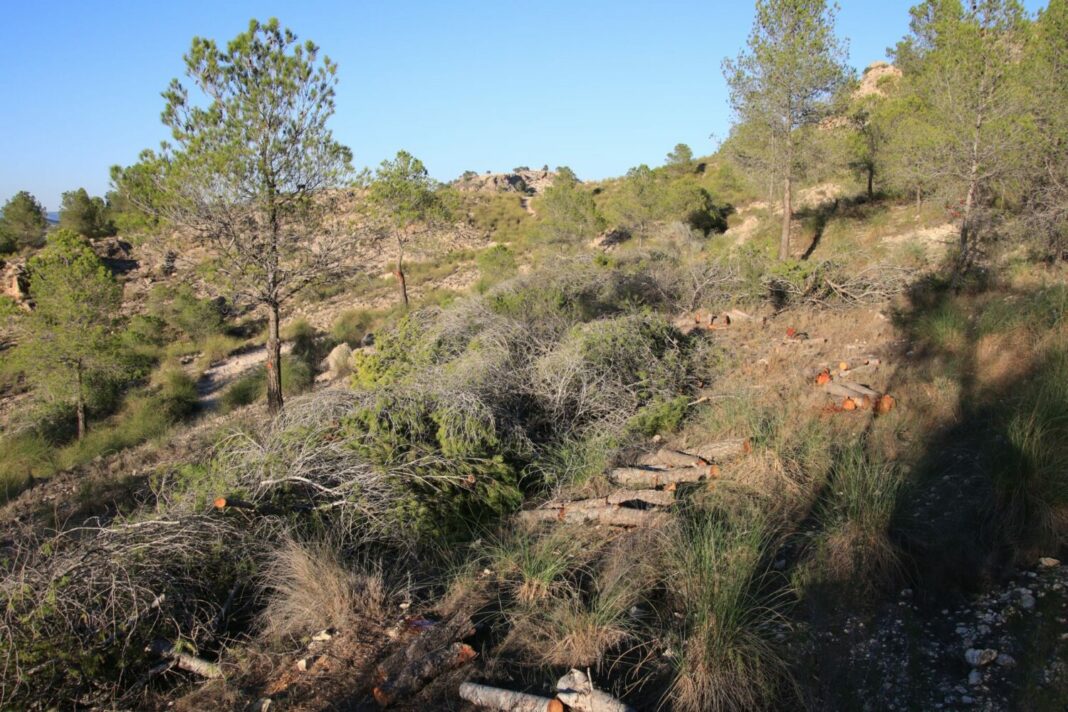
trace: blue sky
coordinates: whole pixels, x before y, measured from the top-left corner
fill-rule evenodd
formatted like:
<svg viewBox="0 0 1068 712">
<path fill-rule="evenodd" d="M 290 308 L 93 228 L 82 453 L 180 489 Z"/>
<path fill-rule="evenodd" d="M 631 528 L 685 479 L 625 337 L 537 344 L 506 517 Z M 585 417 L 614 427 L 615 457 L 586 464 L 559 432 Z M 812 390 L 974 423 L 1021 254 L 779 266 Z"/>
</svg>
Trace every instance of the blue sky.
<svg viewBox="0 0 1068 712">
<path fill-rule="evenodd" d="M 249 18 L 277 17 L 303 38 L 315 40 L 340 66 L 334 134 L 354 150 L 357 166 L 374 166 L 403 147 L 422 159 L 436 178 L 451 179 L 465 170 L 508 170 L 519 165 L 570 165 L 581 178 L 612 177 L 639 163 L 659 164 L 676 142 L 688 142 L 699 155 L 713 150 L 711 135 L 725 137 L 731 118 L 719 62 L 738 53 L 749 32 L 753 10 L 749 2 L 590 0 L 515 2 L 510 0 L 249 2 L 242 0 L 167 2 L 120 0 L 109 2 L 39 0 L 5 4 L 5 39 L 0 48 L 0 202 L 23 188 L 35 194 L 49 210 L 57 210 L 62 191 L 84 186 L 94 195 L 107 191 L 109 165 L 134 161 L 142 148 L 154 147 L 167 135 L 159 120 L 162 89 L 183 70 L 182 57 L 196 34 L 225 42 L 246 28 Z M 837 30 L 850 41 L 850 62 L 859 69 L 878 58 L 907 31 L 909 2 L 900 0 L 844 1 Z M 1045 3 L 1026 0 L 1031 12 Z"/>
</svg>

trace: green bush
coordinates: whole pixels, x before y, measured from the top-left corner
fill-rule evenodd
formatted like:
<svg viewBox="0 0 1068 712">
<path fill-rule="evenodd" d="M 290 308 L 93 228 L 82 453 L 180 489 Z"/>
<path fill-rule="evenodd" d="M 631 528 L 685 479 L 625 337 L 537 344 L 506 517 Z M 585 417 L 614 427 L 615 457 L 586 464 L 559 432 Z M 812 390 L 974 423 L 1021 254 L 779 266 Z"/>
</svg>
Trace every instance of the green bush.
<svg viewBox="0 0 1068 712">
<path fill-rule="evenodd" d="M 337 342 L 347 343 L 351 346 L 358 346 L 374 324 L 375 316 L 371 311 L 363 309 L 350 309 L 341 313 L 335 321 L 331 328 L 331 336 Z"/>
<path fill-rule="evenodd" d="M 221 396 L 220 401 L 223 412 L 228 412 L 236 408 L 248 405 L 266 396 L 266 374 L 265 367 L 261 365 L 251 370 L 231 384 Z M 290 396 L 301 393 L 308 389 L 314 381 L 314 372 L 303 360 L 291 355 L 282 356 L 281 367 L 281 376 L 283 393 Z"/>
<path fill-rule="evenodd" d="M 44 438 L 31 432 L 0 437 L 0 449 L 5 454 L 0 460 L 0 504 L 16 496 L 30 484 L 32 478 L 47 477 L 54 473 L 56 466 L 54 459 L 54 446 Z"/>
<path fill-rule="evenodd" d="M 425 391 L 386 388 L 378 391 L 375 396 L 343 420 L 342 432 L 352 448 L 376 466 L 399 473 L 405 490 L 395 501 L 392 514 L 417 536 L 448 537 L 470 532 L 518 507 L 522 500 L 515 463 L 508 461 L 509 453 L 498 433 L 494 414 L 487 408 L 470 399 L 437 398 Z"/>
<path fill-rule="evenodd" d="M 670 594 L 678 611 L 683 611 L 682 629 L 683 639 L 680 654 L 674 660 L 676 675 L 668 694 L 674 710 L 701 712 L 706 710 L 763 709 L 771 706 L 788 674 L 788 664 L 773 642 L 782 622 L 778 601 L 767 598 L 767 570 L 764 558 L 769 542 L 769 532 L 759 515 L 697 510 L 684 517 L 668 544 Z"/>
<path fill-rule="evenodd" d="M 159 376 L 160 388 L 157 398 L 160 406 L 169 419 L 175 422 L 185 419 L 194 413 L 198 406 L 199 395 L 197 389 L 196 382 L 185 370 L 178 368 L 172 368 L 163 371 Z"/>
<path fill-rule="evenodd" d="M 177 287 L 159 285 L 150 292 L 148 300 L 148 310 L 151 315 L 161 319 L 174 331 L 184 335 L 195 341 L 201 341 L 213 334 L 221 333 L 224 326 L 224 320 L 220 305 L 216 300 L 198 298 L 189 285 L 181 285 Z"/>
<path fill-rule="evenodd" d="M 484 292 L 492 285 L 511 277 L 515 274 L 517 267 L 514 253 L 505 245 L 497 245 L 480 253 L 476 259 L 481 276 L 475 287 L 478 292 Z"/>
</svg>

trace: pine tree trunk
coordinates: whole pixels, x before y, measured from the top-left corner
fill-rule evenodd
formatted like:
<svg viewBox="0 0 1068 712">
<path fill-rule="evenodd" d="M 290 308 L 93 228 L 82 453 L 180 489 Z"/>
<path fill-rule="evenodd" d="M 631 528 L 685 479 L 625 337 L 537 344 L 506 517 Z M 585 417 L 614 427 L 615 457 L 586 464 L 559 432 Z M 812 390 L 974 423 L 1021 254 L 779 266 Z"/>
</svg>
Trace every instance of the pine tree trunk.
<svg viewBox="0 0 1068 712">
<path fill-rule="evenodd" d="M 406 280 L 403 268 L 403 245 L 398 241 L 398 246 L 397 261 L 395 273 L 398 281 L 398 286 L 401 300 L 406 311 L 409 306 L 409 299 L 406 286 Z"/>
<path fill-rule="evenodd" d="M 268 329 L 266 371 L 267 399 L 268 409 L 272 415 L 280 412 L 283 406 L 283 398 L 281 380 L 281 343 L 279 333 L 279 308 L 277 304 L 272 303 L 268 305 Z"/>
<path fill-rule="evenodd" d="M 80 366 L 77 371 L 77 389 L 76 404 L 77 426 L 77 439 L 80 440 L 84 437 L 86 430 L 86 416 L 85 403 L 83 393 L 83 376 Z"/>
<path fill-rule="evenodd" d="M 791 176 L 787 175 L 784 181 L 783 210 L 783 219 L 778 258 L 781 262 L 789 259 L 790 247 L 790 231 L 792 218 L 791 191 L 792 185 Z"/>
<path fill-rule="evenodd" d="M 874 197 L 873 185 L 874 175 L 874 166 L 869 166 L 867 172 L 867 196 L 870 202 Z"/>
</svg>

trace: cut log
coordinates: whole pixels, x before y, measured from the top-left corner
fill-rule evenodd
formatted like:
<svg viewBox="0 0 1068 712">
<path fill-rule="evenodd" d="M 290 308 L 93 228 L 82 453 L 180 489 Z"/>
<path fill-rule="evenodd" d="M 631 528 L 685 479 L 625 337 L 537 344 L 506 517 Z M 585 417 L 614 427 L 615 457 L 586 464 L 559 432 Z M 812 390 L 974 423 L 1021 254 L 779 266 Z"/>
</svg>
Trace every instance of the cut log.
<svg viewBox="0 0 1068 712">
<path fill-rule="evenodd" d="M 749 438 L 736 438 L 715 442 L 707 443 L 695 448 L 691 448 L 693 453 L 708 463 L 722 463 L 739 458 L 751 452 L 752 448 Z"/>
<path fill-rule="evenodd" d="M 477 706 L 503 712 L 564 712 L 564 704 L 559 700 L 468 682 L 460 684 L 459 693 L 461 698 Z"/>
<path fill-rule="evenodd" d="M 520 520 L 529 523 L 548 522 L 591 523 L 622 527 L 652 527 L 662 525 L 667 519 L 666 514 L 652 510 L 643 510 L 605 504 L 597 507 L 590 506 L 572 507 L 568 505 L 523 511 L 518 514 Z"/>
<path fill-rule="evenodd" d="M 613 482 L 627 488 L 638 489 L 654 489 L 668 485 L 698 482 L 710 476 L 710 466 L 691 467 L 663 470 L 636 468 L 616 468 L 609 473 L 609 479 Z"/>
<path fill-rule="evenodd" d="M 860 401 L 863 397 L 867 397 L 874 401 L 878 399 L 879 395 L 876 391 L 858 384 L 843 382 L 832 382 L 824 385 L 824 390 L 830 395 L 841 398 L 851 398 Z"/>
<path fill-rule="evenodd" d="M 675 501 L 674 492 L 651 489 L 646 490 L 623 490 L 611 493 L 606 499 L 608 504 L 613 505 L 619 505 L 624 503 L 637 501 L 654 506 L 671 506 Z"/>
<path fill-rule="evenodd" d="M 180 648 L 170 641 L 163 639 L 157 639 L 147 647 L 146 651 L 166 659 L 172 660 L 177 667 L 209 679 L 217 679 L 222 677 L 222 672 L 219 665 L 190 654 L 181 652 Z"/>
<path fill-rule="evenodd" d="M 696 455 L 669 448 L 662 448 L 654 453 L 649 453 L 639 458 L 636 465 L 666 469 L 680 467 L 695 467 L 708 464 L 705 460 Z"/>
<path fill-rule="evenodd" d="M 398 699 L 407 697 L 419 691 L 431 680 L 446 672 L 458 668 L 474 659 L 478 655 L 472 647 L 464 643 L 456 642 L 446 648 L 435 652 L 413 661 L 395 674 L 386 679 L 382 684 L 374 688 L 373 697 L 380 706 L 387 707 Z"/>
<path fill-rule="evenodd" d="M 558 699 L 571 709 L 580 712 L 636 712 L 635 709 L 604 692 L 594 688 L 591 681 L 586 674 L 573 668 L 569 673 L 562 677 L 557 684 Z"/>
<path fill-rule="evenodd" d="M 877 400 L 875 406 L 875 412 L 880 415 L 888 413 L 893 409 L 896 403 L 895 399 L 888 394 L 885 394 Z"/>
</svg>

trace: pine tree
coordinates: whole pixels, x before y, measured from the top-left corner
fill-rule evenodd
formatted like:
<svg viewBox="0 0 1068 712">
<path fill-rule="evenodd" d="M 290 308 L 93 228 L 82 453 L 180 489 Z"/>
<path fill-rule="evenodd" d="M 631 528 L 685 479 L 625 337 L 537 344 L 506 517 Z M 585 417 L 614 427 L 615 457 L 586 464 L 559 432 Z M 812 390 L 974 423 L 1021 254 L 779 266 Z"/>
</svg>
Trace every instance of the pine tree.
<svg viewBox="0 0 1068 712">
<path fill-rule="evenodd" d="M 351 171 L 351 151 L 335 140 L 327 124 L 335 109 L 336 65 L 325 57 L 319 60 L 319 48 L 310 41 L 298 43 L 296 35 L 273 19 L 263 25 L 255 20 L 223 50 L 211 39 L 195 38 L 185 59 L 186 73 L 207 105 L 194 105 L 188 89 L 175 78 L 165 93 L 164 123 L 172 129 L 173 145 L 164 145 L 161 155 L 145 154 L 141 160 L 154 166 L 147 174 L 164 176 L 158 192 L 162 219 L 177 226 L 210 255 L 216 283 L 238 300 L 246 299 L 266 310 L 268 330 L 266 363 L 268 407 L 273 414 L 282 408 L 279 323 L 282 306 L 311 284 L 337 278 L 351 270 L 350 230 L 334 218 L 341 195 L 337 188 L 346 183 Z"/>
<path fill-rule="evenodd" d="M 70 404 L 76 411 L 79 438 L 84 436 L 87 426 L 86 405 L 90 401 L 95 383 L 120 376 L 125 362 L 120 353 L 117 338 L 122 289 L 83 237 L 62 227 L 51 234 L 46 247 L 28 262 L 30 296 L 34 303 L 34 309 L 18 321 L 22 332 L 15 358 L 39 393 L 50 399 Z"/>
<path fill-rule="evenodd" d="M 8 201 L 0 212 L 0 253 L 8 252 L 27 247 L 40 247 L 43 243 L 47 228 L 47 222 L 44 209 L 36 199 L 27 191 L 20 191 Z"/>
<path fill-rule="evenodd" d="M 746 50 L 734 60 L 724 60 L 723 71 L 730 88 L 731 103 L 750 149 L 762 154 L 762 159 L 781 183 L 783 216 L 778 256 L 781 261 L 789 257 L 793 184 L 805 165 L 806 127 L 814 126 L 829 113 L 829 100 L 850 75 L 844 64 L 845 44 L 833 34 L 837 5 L 828 6 L 824 0 L 757 0 L 756 17 Z"/>
<path fill-rule="evenodd" d="M 429 175 L 423 163 L 409 153 L 401 150 L 392 161 L 383 161 L 377 170 L 369 191 L 370 202 L 381 230 L 393 235 L 397 250 L 395 275 L 397 279 L 401 301 L 406 309 L 409 304 L 406 279 L 403 265 L 404 253 L 407 245 L 420 238 L 431 224 L 446 217 L 446 209 L 437 194 L 437 184 Z"/>
<path fill-rule="evenodd" d="M 929 0 L 912 9 L 911 37 L 898 46 L 907 49 L 911 74 L 906 74 L 906 84 L 911 95 L 904 97 L 907 115 L 896 133 L 897 150 L 916 175 L 947 193 L 960 215 L 959 256 L 961 268 L 967 265 L 984 223 L 985 208 L 992 204 L 1000 189 L 1019 177 L 1028 130 L 1018 75 L 1018 57 L 1026 26 L 1024 11 L 1016 0 L 972 0 L 965 5 L 958 0 Z"/>
<path fill-rule="evenodd" d="M 63 193 L 61 207 L 59 214 L 59 226 L 89 238 L 95 238 L 109 236 L 115 234 L 115 228 L 109 217 L 108 208 L 104 200 L 99 197 L 91 197 L 83 187 L 76 190 Z"/>
</svg>

